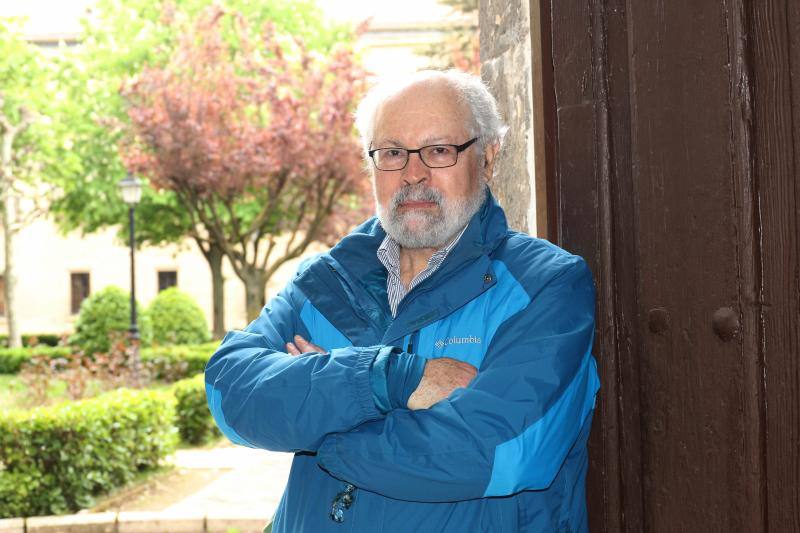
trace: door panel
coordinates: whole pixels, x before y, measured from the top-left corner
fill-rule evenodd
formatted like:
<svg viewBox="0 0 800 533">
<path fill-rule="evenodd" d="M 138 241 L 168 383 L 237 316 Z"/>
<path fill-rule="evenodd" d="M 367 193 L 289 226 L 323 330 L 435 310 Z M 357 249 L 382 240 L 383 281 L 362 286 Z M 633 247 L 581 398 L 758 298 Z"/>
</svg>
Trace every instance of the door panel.
<svg viewBox="0 0 800 533">
<path fill-rule="evenodd" d="M 656 2 L 551 0 L 540 10 L 550 23 L 552 76 L 555 163 L 550 170 L 558 223 L 551 235 L 559 244 L 588 258 L 598 286 L 598 331 L 596 347 L 603 383 L 591 444 L 589 499 L 592 531 L 800 531 L 800 216 L 798 166 L 800 159 L 800 1 Z"/>
</svg>

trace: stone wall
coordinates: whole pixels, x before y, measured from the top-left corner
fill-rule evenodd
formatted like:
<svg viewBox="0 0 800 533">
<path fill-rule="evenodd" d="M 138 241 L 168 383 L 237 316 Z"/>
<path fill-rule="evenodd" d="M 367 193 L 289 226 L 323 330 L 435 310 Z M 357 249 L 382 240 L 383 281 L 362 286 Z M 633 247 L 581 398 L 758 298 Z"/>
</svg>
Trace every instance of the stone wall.
<svg viewBox="0 0 800 533">
<path fill-rule="evenodd" d="M 534 195 L 534 127 L 532 103 L 531 32 L 529 0 L 481 0 L 479 13 L 480 37 L 480 52 L 482 63 L 482 77 L 497 98 L 502 116 L 509 127 L 491 185 L 493 191 L 506 211 L 510 227 L 536 235 L 536 217 Z"/>
</svg>

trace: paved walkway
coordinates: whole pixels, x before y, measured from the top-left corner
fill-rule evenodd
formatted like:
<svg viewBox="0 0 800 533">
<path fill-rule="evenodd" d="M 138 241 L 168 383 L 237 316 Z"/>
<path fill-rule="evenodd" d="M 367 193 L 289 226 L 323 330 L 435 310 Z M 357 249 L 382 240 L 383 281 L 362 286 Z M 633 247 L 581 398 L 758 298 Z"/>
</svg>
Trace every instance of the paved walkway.
<svg viewBox="0 0 800 533">
<path fill-rule="evenodd" d="M 163 478 L 143 494 L 124 492 L 113 499 L 108 508 L 73 515 L 9 519 L 0 519 L 0 533 L 165 533 L 225 533 L 233 529 L 245 533 L 259 533 L 275 512 L 288 478 L 292 455 L 234 446 L 226 442 L 214 448 L 180 450 L 168 459 L 183 476 Z"/>
<path fill-rule="evenodd" d="M 196 512 L 200 510 L 210 514 L 230 516 L 246 516 L 256 514 L 271 517 L 278 505 L 288 478 L 292 458 L 292 454 L 272 452 L 231 445 L 226 445 L 211 449 L 200 449 L 178 450 L 171 459 L 177 468 L 192 469 L 231 469 L 204 487 L 164 510 L 168 512 Z"/>
</svg>

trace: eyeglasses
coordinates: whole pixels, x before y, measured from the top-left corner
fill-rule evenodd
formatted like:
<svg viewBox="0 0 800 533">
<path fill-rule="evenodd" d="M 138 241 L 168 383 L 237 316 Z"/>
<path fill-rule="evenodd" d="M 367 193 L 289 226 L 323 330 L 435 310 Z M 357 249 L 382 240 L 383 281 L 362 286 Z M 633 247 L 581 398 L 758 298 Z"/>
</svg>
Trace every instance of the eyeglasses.
<svg viewBox="0 0 800 533">
<path fill-rule="evenodd" d="M 388 171 L 395 171 L 404 169 L 408 163 L 410 154 L 417 153 L 424 164 L 430 168 L 444 168 L 454 166 L 457 162 L 459 154 L 478 140 L 477 136 L 461 145 L 443 144 L 430 145 L 415 149 L 408 149 L 395 147 L 374 149 L 367 151 L 377 170 Z"/>
</svg>

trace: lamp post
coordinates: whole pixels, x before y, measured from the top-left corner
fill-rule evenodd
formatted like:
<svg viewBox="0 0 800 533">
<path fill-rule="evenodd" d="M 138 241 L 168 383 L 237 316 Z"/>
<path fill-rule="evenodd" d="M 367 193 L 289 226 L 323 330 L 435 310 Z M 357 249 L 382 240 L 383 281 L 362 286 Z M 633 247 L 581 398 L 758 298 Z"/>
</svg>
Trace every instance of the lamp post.
<svg viewBox="0 0 800 533">
<path fill-rule="evenodd" d="M 139 203 L 142 193 L 142 182 L 129 172 L 125 178 L 119 182 L 119 186 L 123 200 L 128 205 L 129 225 L 130 267 L 130 324 L 129 333 L 131 354 L 130 361 L 134 386 L 139 386 L 140 372 L 140 357 L 139 350 L 140 338 L 137 317 L 135 287 L 135 206 Z"/>
</svg>

